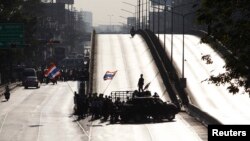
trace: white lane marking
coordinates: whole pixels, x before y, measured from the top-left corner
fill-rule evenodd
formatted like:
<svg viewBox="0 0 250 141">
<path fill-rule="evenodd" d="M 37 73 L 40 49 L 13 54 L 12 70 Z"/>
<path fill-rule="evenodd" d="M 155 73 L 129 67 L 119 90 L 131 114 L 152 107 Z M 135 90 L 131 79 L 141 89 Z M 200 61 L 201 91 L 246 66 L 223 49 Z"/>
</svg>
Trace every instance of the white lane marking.
<svg viewBox="0 0 250 141">
<path fill-rule="evenodd" d="M 151 141 L 153 141 L 153 137 L 148 127 L 146 126 L 148 125 L 144 125 L 146 128 L 149 134 L 150 138 Z"/>
<path fill-rule="evenodd" d="M 38 133 L 37 137 L 37 141 L 39 141 L 40 133 L 40 126 L 38 126 L 38 131 L 37 135 Z M 41 121 L 42 113 L 41 111 L 39 118 L 39 125 L 41 125 Z"/>
<path fill-rule="evenodd" d="M 81 125 L 77 120 L 78 127 L 79 126 L 81 128 L 84 133 L 85 134 L 86 134 L 88 138 L 90 138 L 90 136 Z M 89 140 L 90 140 L 91 139 L 89 139 Z"/>
<path fill-rule="evenodd" d="M 91 139 L 91 125 L 90 128 L 89 135 L 77 120 L 78 127 L 79 126 L 81 128 L 84 133 L 84 135 L 85 133 L 88 138 L 88 141 L 92 140 Z M 69 84 L 70 83 L 66 82 L 68 85 L 68 86 L 72 92 L 74 92 L 72 88 Z"/>
<path fill-rule="evenodd" d="M 2 131 L 2 129 L 5 122 L 6 118 L 8 115 L 8 113 L 7 113 L 4 118 L 3 122 L 0 129 L 0 134 Z"/>
<path fill-rule="evenodd" d="M 49 102 L 54 96 L 55 98 L 55 95 L 52 96 L 48 98 L 46 97 L 44 100 L 39 106 L 41 106 L 41 109 L 39 119 L 39 125 L 41 125 L 41 119 L 44 112 L 43 112 L 45 108 L 44 109 L 45 104 Z M 42 127 L 38 126 L 38 131 L 37 135 L 38 133 L 37 137 L 37 141 L 39 141 L 40 136 L 41 132 L 40 134 L 41 130 L 41 128 Z"/>
<path fill-rule="evenodd" d="M 89 140 L 88 141 L 92 140 L 91 139 L 92 126 L 92 122 L 91 122 L 89 134 Z"/>
</svg>

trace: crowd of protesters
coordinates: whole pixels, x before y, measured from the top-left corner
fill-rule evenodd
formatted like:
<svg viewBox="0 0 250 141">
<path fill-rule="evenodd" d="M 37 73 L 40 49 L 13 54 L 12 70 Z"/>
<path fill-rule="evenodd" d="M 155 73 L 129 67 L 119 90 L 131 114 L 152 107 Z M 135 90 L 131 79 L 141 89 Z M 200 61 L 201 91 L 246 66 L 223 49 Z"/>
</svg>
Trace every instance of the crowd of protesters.
<svg viewBox="0 0 250 141">
<path fill-rule="evenodd" d="M 130 98 L 137 97 L 145 96 L 154 97 L 158 97 L 160 96 L 156 93 L 153 94 L 155 95 L 151 95 L 150 91 L 140 92 L 136 90 L 132 93 L 131 97 L 129 96 L 124 97 L 121 101 L 121 97 L 117 97 L 105 96 L 102 94 L 97 95 L 97 93 L 87 95 L 79 94 L 75 92 L 74 95 L 74 105 L 75 103 L 74 110 L 74 114 L 78 116 L 78 120 L 82 119 L 89 116 L 91 117 L 91 120 L 100 119 L 104 121 L 110 120 L 110 122 L 116 122 L 120 120 L 121 108 L 122 107 L 124 103 L 128 103 L 132 99 Z"/>
<path fill-rule="evenodd" d="M 40 83 L 44 83 L 48 84 L 49 82 L 53 82 L 51 83 L 56 84 L 57 82 L 57 80 L 64 81 L 73 81 L 78 79 L 82 74 L 83 73 L 82 70 L 72 69 L 61 69 L 60 72 L 61 70 L 61 75 L 58 77 L 54 79 L 52 79 L 52 80 L 47 77 L 45 77 L 45 70 L 43 71 L 37 71 L 37 73 L 38 79 Z"/>
<path fill-rule="evenodd" d="M 74 110 L 74 114 L 78 116 L 78 119 L 82 119 L 90 115 L 92 120 L 97 119 L 107 120 L 110 118 L 111 122 L 112 121 L 118 120 L 118 114 L 117 112 L 122 103 L 121 102 L 119 98 L 118 98 L 114 101 L 113 102 L 110 96 L 104 96 L 103 94 L 99 94 L 99 96 L 96 95 L 98 94 L 89 95 L 85 95 L 77 94 L 75 91 L 74 98 L 74 103 L 75 105 Z"/>
<path fill-rule="evenodd" d="M 78 116 L 78 119 L 81 119 L 91 115 L 91 119 L 101 119 L 105 121 L 109 119 L 110 119 L 111 122 L 115 122 L 119 120 L 119 117 L 121 110 L 122 105 L 126 102 L 129 102 L 133 97 L 150 96 L 151 96 L 151 95 L 150 91 L 145 91 L 144 93 L 143 84 L 144 86 L 144 81 L 143 74 L 141 74 L 138 83 L 138 90 L 135 90 L 132 94 L 130 98 L 129 95 L 124 95 L 123 99 L 121 102 L 121 97 L 113 97 L 101 94 L 98 95 L 97 93 L 91 94 L 86 95 L 82 90 L 83 86 L 80 86 L 79 93 L 75 92 L 74 93 L 74 103 L 75 105 L 74 110 L 74 114 Z M 157 93 L 156 93 L 152 96 L 154 97 L 159 97 Z"/>
</svg>

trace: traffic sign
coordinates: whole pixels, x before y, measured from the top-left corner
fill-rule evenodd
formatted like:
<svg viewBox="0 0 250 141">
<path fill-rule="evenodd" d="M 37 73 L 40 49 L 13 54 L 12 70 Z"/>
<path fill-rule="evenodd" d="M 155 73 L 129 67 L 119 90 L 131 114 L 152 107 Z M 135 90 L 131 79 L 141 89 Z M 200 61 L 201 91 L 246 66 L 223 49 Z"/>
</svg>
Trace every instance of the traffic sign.
<svg viewBox="0 0 250 141">
<path fill-rule="evenodd" d="M 24 31 L 23 24 L 21 23 L 0 23 L 0 48 L 8 48 L 14 45 L 14 46 L 19 47 L 23 46 L 24 42 Z"/>
</svg>

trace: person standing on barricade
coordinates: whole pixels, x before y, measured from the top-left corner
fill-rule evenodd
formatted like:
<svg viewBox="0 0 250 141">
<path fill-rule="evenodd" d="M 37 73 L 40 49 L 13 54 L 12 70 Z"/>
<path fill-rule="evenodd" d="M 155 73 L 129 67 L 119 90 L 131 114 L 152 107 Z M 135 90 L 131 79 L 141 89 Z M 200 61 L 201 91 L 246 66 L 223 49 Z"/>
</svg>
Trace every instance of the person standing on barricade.
<svg viewBox="0 0 250 141">
<path fill-rule="evenodd" d="M 144 90 L 143 89 L 144 81 L 143 74 L 141 74 L 139 79 L 138 82 L 138 90 L 139 92 L 143 92 Z"/>
</svg>

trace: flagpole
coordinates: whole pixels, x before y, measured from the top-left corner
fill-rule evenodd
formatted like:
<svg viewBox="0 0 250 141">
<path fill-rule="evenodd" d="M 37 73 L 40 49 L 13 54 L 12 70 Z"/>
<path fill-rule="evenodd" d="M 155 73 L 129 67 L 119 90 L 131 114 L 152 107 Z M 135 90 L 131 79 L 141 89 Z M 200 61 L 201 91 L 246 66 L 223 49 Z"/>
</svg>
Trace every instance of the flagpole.
<svg viewBox="0 0 250 141">
<path fill-rule="evenodd" d="M 103 95 L 104 93 L 107 89 L 113 80 L 112 78 L 111 80 L 108 84 L 103 92 Z"/>
</svg>

